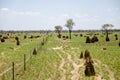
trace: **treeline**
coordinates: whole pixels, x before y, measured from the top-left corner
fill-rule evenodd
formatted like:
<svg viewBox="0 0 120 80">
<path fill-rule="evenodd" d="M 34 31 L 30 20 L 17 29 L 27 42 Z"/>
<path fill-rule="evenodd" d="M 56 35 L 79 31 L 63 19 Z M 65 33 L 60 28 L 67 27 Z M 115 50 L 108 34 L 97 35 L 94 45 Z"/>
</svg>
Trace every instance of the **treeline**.
<svg viewBox="0 0 120 80">
<path fill-rule="evenodd" d="M 55 30 L 26 30 L 22 31 L 24 30 L 17 31 L 11 30 L 7 31 L 3 30 L 0 30 L 0 33 L 7 33 L 5 32 L 12 33 L 17 33 L 15 32 L 20 33 L 25 33 L 23 32 L 27 33 L 36 32 L 44 33 L 51 32 L 55 32 Z M 72 32 L 104 32 L 104 30 L 72 30 Z M 107 31 L 112 32 L 120 32 L 120 29 L 110 29 Z M 62 30 L 62 32 L 68 32 L 68 30 Z"/>
</svg>

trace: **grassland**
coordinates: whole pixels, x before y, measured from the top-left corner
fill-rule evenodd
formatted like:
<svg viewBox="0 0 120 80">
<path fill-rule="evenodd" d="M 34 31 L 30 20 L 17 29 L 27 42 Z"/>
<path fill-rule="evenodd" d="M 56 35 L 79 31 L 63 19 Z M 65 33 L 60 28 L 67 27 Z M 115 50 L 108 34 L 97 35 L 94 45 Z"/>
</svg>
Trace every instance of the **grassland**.
<svg viewBox="0 0 120 80">
<path fill-rule="evenodd" d="M 107 42 L 105 41 L 105 37 L 104 35 L 100 33 L 97 36 L 99 40 L 99 42 L 87 44 L 85 43 L 86 37 L 74 36 L 72 33 L 72 38 L 71 40 L 67 39 L 67 40 L 60 39 L 55 36 L 58 34 L 54 33 L 48 37 L 48 39 L 42 47 L 41 43 L 43 40 L 44 37 L 44 41 L 48 35 L 44 34 L 36 33 L 31 33 L 27 34 L 28 36 L 33 35 L 41 35 L 41 37 L 36 39 L 37 38 L 31 39 L 23 39 L 23 36 L 26 34 L 24 33 L 17 33 L 12 35 L 12 36 L 16 36 L 17 35 L 20 39 L 20 45 L 18 46 L 16 45 L 15 40 L 14 38 L 6 39 L 7 40 L 3 43 L 0 42 L 0 79 L 3 80 L 11 80 L 12 78 L 12 62 L 16 63 L 15 64 L 15 80 L 95 80 L 93 79 L 100 80 L 120 80 L 120 76 L 119 78 L 120 72 L 120 60 L 119 56 L 120 52 L 120 48 L 118 45 L 119 40 L 115 40 L 115 34 L 118 34 L 119 39 L 120 37 L 120 33 L 118 32 L 109 35 L 110 41 L 111 42 Z M 87 49 L 89 50 L 94 62 L 95 72 L 96 70 L 96 76 L 86 77 L 85 78 L 84 71 L 85 67 L 84 64 L 85 60 L 83 59 L 79 59 L 79 58 L 81 51 L 83 52 Z M 26 54 L 27 63 L 26 64 L 26 71 L 24 71 L 23 66 L 24 54 Z M 32 52 L 34 48 L 37 48 L 37 55 L 32 55 Z M 62 35 L 68 35 L 68 33 L 62 33 Z M 65 50 L 64 48 L 63 50 L 63 46 L 66 46 Z M 81 33 L 84 35 L 86 35 L 86 33 Z M 106 50 L 103 50 L 103 48 L 106 48 Z"/>
</svg>

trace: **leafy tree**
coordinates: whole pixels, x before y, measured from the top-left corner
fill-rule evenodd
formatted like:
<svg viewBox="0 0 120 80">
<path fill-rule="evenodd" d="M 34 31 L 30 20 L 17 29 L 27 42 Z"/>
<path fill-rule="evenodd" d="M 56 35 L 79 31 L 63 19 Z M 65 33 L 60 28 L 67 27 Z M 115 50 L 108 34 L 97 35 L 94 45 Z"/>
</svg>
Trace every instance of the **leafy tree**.
<svg viewBox="0 0 120 80">
<path fill-rule="evenodd" d="M 111 24 L 103 24 L 102 27 L 103 31 L 104 29 L 107 35 L 108 33 L 108 29 L 113 27 L 113 25 Z"/>
<path fill-rule="evenodd" d="M 55 27 L 55 31 L 59 34 L 60 34 L 62 30 L 62 26 L 58 25 L 56 26 Z"/>
<path fill-rule="evenodd" d="M 110 28 L 114 26 L 111 24 L 103 24 L 102 27 L 104 31 L 105 29 L 106 37 L 106 41 L 109 41 L 108 32 L 108 28 Z"/>
<path fill-rule="evenodd" d="M 61 34 L 60 34 L 62 30 L 62 26 L 58 25 L 56 26 L 55 27 L 55 31 L 58 33 L 58 37 L 61 38 Z"/>
<path fill-rule="evenodd" d="M 65 25 L 69 30 L 69 35 L 71 40 L 71 35 L 72 29 L 75 24 L 72 19 L 68 19 Z"/>
</svg>

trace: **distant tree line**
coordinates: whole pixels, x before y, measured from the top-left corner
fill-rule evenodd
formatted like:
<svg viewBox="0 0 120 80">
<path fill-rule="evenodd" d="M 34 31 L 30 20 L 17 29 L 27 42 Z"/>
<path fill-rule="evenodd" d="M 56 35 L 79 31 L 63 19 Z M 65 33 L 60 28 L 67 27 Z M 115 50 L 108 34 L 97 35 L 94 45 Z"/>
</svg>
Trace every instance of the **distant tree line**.
<svg viewBox="0 0 120 80">
<path fill-rule="evenodd" d="M 14 31 L 10 30 L 12 31 L 0 30 L 0 33 L 17 33 L 15 32 L 20 33 L 26 33 L 24 32 L 29 33 L 34 32 L 38 33 L 37 32 L 43 33 L 50 32 L 55 32 L 55 30 L 38 30 L 30 31 L 28 30 L 24 31 L 26 30 L 22 31 L 23 30 L 19 31 Z M 72 32 L 102 32 L 104 30 L 72 30 Z M 120 32 L 120 29 L 109 29 L 109 32 Z M 62 32 L 68 32 L 68 30 L 62 30 Z"/>
</svg>

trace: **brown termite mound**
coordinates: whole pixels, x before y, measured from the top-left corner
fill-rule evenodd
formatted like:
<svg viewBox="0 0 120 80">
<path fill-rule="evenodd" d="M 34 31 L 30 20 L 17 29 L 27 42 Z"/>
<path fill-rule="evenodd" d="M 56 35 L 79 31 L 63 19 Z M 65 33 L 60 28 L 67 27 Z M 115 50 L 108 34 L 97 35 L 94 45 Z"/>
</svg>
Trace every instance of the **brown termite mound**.
<svg viewBox="0 0 120 80">
<path fill-rule="evenodd" d="M 86 77 L 87 76 L 95 76 L 95 72 L 93 64 L 93 61 L 90 55 L 90 52 L 87 50 L 85 50 L 84 58 L 85 60 L 85 73 L 84 71 Z"/>
<path fill-rule="evenodd" d="M 90 43 L 91 41 L 88 35 L 86 38 L 86 43 Z"/>
<path fill-rule="evenodd" d="M 1 42 L 5 42 L 5 39 L 3 38 L 2 37 Z"/>
<path fill-rule="evenodd" d="M 16 43 L 16 45 L 20 45 L 20 42 L 18 37 L 15 37 Z"/>
<path fill-rule="evenodd" d="M 86 59 L 85 66 L 85 72 L 84 72 L 86 77 L 87 75 L 88 77 L 91 76 L 95 76 L 95 72 L 93 64 L 93 59 L 92 61 L 91 57 L 87 57 Z"/>
<path fill-rule="evenodd" d="M 35 55 L 37 54 L 37 50 L 38 49 L 34 48 L 32 54 Z"/>
<path fill-rule="evenodd" d="M 81 52 L 80 57 L 81 60 L 83 57 L 83 52 Z"/>
<path fill-rule="evenodd" d="M 85 50 L 84 59 L 87 59 L 85 58 L 90 57 L 90 52 L 87 50 Z"/>
</svg>

